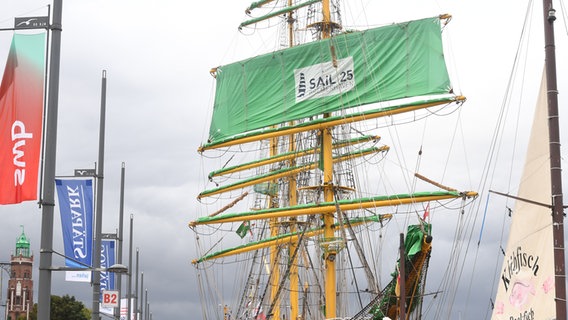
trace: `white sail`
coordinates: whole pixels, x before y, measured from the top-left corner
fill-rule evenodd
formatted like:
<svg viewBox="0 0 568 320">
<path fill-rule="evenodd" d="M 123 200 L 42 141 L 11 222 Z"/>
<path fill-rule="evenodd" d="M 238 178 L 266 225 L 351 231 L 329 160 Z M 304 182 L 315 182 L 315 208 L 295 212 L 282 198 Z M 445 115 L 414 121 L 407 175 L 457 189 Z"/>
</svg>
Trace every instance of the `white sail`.
<svg viewBox="0 0 568 320">
<path fill-rule="evenodd" d="M 512 222 L 493 312 L 492 319 L 555 319 L 554 263 L 551 209 L 544 206 L 523 201 L 517 200 L 512 215 Z M 523 174 L 521 178 L 517 197 L 549 205 L 551 201 L 550 180 L 550 156 L 548 140 L 546 82 L 544 72 L 543 75 L 532 127 Z"/>
</svg>

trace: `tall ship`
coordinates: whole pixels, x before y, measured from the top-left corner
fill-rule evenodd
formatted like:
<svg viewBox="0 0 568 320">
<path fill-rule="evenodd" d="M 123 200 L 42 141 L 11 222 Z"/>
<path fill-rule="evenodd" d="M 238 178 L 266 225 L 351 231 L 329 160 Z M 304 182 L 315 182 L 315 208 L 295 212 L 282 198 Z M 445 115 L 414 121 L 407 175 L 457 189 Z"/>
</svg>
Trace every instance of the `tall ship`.
<svg viewBox="0 0 568 320">
<path fill-rule="evenodd" d="M 266 28 L 280 31 L 282 48 L 210 69 L 216 86 L 208 136 L 198 149 L 206 168 L 215 163 L 219 165 L 205 176 L 208 182 L 197 197 L 203 208 L 189 226 L 194 231 L 198 256 L 192 262 L 196 271 L 204 319 L 422 319 L 425 298 L 443 293 L 426 291 L 428 267 L 435 240 L 431 218 L 435 212 L 448 211 L 459 216 L 477 196 L 476 192 L 449 186 L 444 180 L 444 160 L 435 158 L 437 166 L 421 167 L 422 147 L 410 156 L 396 150 L 410 134 L 436 142 L 438 138 L 414 131 L 406 132 L 408 123 L 423 123 L 434 117 L 451 114 L 462 107 L 466 99 L 452 87 L 445 59 L 442 33 L 452 16 L 445 14 L 361 30 L 343 26 L 341 4 L 335 0 L 269 1 L 253 2 L 245 11 L 251 16 L 238 27 L 248 34 Z M 414 165 L 409 167 L 407 158 L 413 159 Z"/>
</svg>

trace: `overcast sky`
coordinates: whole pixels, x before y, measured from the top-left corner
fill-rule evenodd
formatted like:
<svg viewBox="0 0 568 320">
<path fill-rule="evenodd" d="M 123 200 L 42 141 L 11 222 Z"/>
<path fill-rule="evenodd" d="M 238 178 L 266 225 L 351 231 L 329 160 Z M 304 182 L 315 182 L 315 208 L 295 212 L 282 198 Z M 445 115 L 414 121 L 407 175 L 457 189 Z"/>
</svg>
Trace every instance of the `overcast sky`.
<svg viewBox="0 0 568 320">
<path fill-rule="evenodd" d="M 59 117 L 56 176 L 72 175 L 75 168 L 93 168 L 97 159 L 101 76 L 102 70 L 107 70 L 107 97 L 103 232 L 114 232 L 118 225 L 121 162 L 126 164 L 125 217 L 126 237 L 129 214 L 134 216 L 134 247 L 140 250 L 140 269 L 144 275 L 154 319 L 190 319 L 201 312 L 194 271 L 190 262 L 196 255 L 193 235 L 186 223 L 196 218 L 200 209 L 196 197 L 203 186 L 203 162 L 196 150 L 207 134 L 214 84 L 209 68 L 272 50 L 275 46 L 261 33 L 246 36 L 238 32 L 237 27 L 245 19 L 244 10 L 250 2 L 245 0 L 198 1 L 165 0 L 159 1 L 135 1 L 84 0 L 64 2 L 59 103 Z M 510 0 L 494 1 L 411 0 L 385 1 L 356 1 L 344 10 L 344 23 L 352 28 L 368 25 L 384 24 L 449 13 L 455 16 L 447 29 L 449 66 L 454 86 L 469 99 L 462 112 L 463 151 L 467 156 L 467 164 L 460 179 L 447 178 L 465 189 L 476 190 L 481 183 L 481 174 L 521 32 L 527 1 Z M 9 261 L 22 224 L 31 243 L 35 259 L 33 276 L 37 298 L 41 211 L 34 202 L 0 207 L 0 262 Z M 491 282 L 475 282 L 494 275 L 483 272 L 494 270 L 498 245 L 484 247 L 478 254 L 489 258 L 476 264 L 490 266 L 478 269 L 476 278 L 463 274 L 466 289 L 471 282 L 480 284 L 461 296 L 459 313 L 465 319 L 474 319 L 472 310 L 484 310 L 479 315 L 484 316 L 492 294 Z M 528 108 L 532 109 L 544 59 L 542 39 L 541 4 L 537 2 L 533 30 L 536 38 L 526 67 Z M 48 2 L 43 0 L 5 1 L 0 6 L 0 27 L 10 27 L 15 16 L 46 15 Z M 62 274 L 53 273 L 52 295 L 72 294 L 91 308 L 89 284 L 64 282 Z M 486 225 L 485 241 L 494 244 L 501 235 L 502 212 L 494 212 L 496 225 Z M 0 32 L 0 72 L 4 67 L 11 37 L 11 32 Z M 62 253 L 59 211 L 55 208 L 54 249 Z M 557 47 L 566 49 L 566 29 L 558 7 L 557 36 L 565 42 Z M 560 102 L 568 88 L 566 77 L 559 76 Z M 522 116 L 520 136 L 527 135 L 529 122 Z M 452 229 L 441 242 L 451 242 Z M 524 145 L 519 145 L 518 156 L 524 157 Z M 559 69 L 568 71 L 566 64 L 559 61 Z M 62 265 L 64 260 L 54 257 L 54 264 Z M 476 201 L 485 203 L 486 193 Z M 503 181 L 501 190 L 507 191 L 507 183 Z M 476 234 L 470 246 L 476 246 Z M 127 264 L 126 241 L 124 259 Z M 356 10 L 365 6 L 365 13 Z M 6 293 L 4 283 L 2 300 Z"/>
</svg>

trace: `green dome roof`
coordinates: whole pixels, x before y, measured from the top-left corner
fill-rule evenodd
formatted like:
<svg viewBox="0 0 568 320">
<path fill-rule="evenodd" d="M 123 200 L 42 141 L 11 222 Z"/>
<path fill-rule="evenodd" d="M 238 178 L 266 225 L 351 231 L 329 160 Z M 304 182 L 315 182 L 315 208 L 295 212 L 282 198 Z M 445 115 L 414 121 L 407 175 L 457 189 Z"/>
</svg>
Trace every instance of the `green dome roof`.
<svg viewBox="0 0 568 320">
<path fill-rule="evenodd" d="M 24 232 L 23 226 L 21 226 L 22 228 L 22 232 L 20 236 L 18 238 L 16 244 L 16 255 L 20 255 L 20 254 L 24 256 L 29 257 L 30 253 L 30 243 L 27 238 Z"/>
<path fill-rule="evenodd" d="M 30 243 L 27 239 L 23 231 L 22 230 L 22 234 L 19 237 L 16 243 L 16 248 L 28 248 L 30 247 Z"/>
</svg>

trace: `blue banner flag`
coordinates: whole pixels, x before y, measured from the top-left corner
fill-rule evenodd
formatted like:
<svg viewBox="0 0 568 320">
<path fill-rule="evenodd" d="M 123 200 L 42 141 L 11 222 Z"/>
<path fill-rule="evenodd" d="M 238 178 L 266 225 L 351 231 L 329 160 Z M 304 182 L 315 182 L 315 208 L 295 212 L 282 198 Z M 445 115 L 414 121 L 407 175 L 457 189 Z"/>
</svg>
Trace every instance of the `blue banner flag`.
<svg viewBox="0 0 568 320">
<path fill-rule="evenodd" d="M 66 266 L 73 267 L 83 267 L 87 268 L 92 266 L 93 236 L 93 183 L 92 179 L 57 179 L 55 180 L 59 203 L 63 237 L 64 251 L 66 258 Z"/>
<path fill-rule="evenodd" d="M 101 257 L 100 255 L 101 262 L 101 268 L 107 269 L 111 266 L 115 264 L 115 240 L 109 239 L 101 239 Z M 114 273 L 106 271 L 100 273 L 100 286 L 101 292 L 107 290 L 115 290 L 115 278 Z"/>
</svg>

